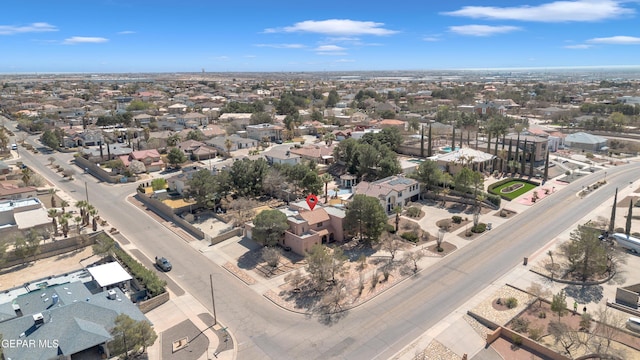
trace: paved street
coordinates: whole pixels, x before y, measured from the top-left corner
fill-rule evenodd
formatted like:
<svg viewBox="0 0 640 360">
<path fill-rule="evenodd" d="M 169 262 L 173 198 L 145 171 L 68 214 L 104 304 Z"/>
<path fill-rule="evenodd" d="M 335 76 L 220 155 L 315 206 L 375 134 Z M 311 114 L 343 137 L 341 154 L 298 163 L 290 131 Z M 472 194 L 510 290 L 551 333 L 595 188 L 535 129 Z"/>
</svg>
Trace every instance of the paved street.
<svg viewBox="0 0 640 360">
<path fill-rule="evenodd" d="M 78 174 L 73 181 L 61 181 L 61 177 L 46 166 L 48 156 L 31 154 L 23 151 L 23 160 L 78 200 L 85 199 L 85 182 L 90 202 L 99 209 L 101 215 L 117 228 L 148 258 L 158 255 L 169 255 L 175 268 L 167 275 L 211 312 L 211 295 L 209 285 L 209 274 L 213 274 L 217 315 L 235 337 L 239 359 L 298 359 L 303 358 L 386 359 L 391 357 L 436 324 L 521 262 L 524 256 L 529 256 L 574 224 L 591 210 L 609 199 L 615 187 L 623 187 L 637 179 L 639 164 L 631 164 L 608 169 L 607 187 L 579 200 L 575 195 L 582 187 L 595 181 L 598 175 L 582 177 L 552 197 L 513 218 L 506 226 L 497 227 L 481 241 L 475 241 L 410 280 L 402 283 L 362 306 L 349 311 L 340 319 L 327 322 L 325 318 L 307 317 L 282 310 L 252 290 L 173 233 L 127 202 L 124 198 L 135 190 L 136 184 L 116 185 L 102 184 L 89 175 Z M 59 159 L 71 159 L 70 154 L 55 154 Z"/>
</svg>

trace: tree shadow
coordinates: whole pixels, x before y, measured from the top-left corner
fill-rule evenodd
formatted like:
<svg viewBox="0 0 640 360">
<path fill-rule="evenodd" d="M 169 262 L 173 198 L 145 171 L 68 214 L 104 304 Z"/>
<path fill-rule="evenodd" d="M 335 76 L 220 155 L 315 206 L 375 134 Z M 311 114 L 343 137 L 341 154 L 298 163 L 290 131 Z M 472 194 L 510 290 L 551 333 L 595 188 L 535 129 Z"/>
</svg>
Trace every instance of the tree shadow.
<svg viewBox="0 0 640 360">
<path fill-rule="evenodd" d="M 342 319 L 346 318 L 349 312 L 348 310 L 342 310 L 338 309 L 333 312 L 321 312 L 317 314 L 318 320 L 320 323 L 326 326 L 331 326 L 338 323 Z"/>
<path fill-rule="evenodd" d="M 603 287 L 599 285 L 592 285 L 588 286 L 582 285 L 567 285 L 564 289 L 566 295 L 576 299 L 576 301 L 582 304 L 586 304 L 592 302 L 596 303 L 600 301 L 603 297 Z"/>
</svg>

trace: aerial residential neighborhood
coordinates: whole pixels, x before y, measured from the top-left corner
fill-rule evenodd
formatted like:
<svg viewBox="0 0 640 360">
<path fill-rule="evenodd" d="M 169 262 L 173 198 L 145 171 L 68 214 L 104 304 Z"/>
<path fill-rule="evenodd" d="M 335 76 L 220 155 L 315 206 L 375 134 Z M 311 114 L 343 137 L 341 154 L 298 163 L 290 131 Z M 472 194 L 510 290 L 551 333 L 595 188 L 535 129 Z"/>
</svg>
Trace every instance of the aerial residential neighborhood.
<svg viewBox="0 0 640 360">
<path fill-rule="evenodd" d="M 0 321 L 4 358 L 80 359 L 143 356 L 154 359 L 271 358 L 279 351 L 244 347 L 258 335 L 289 348 L 304 341 L 294 333 L 277 340 L 263 330 L 277 318 L 304 326 L 298 336 L 317 332 L 326 346 L 334 336 L 329 323 L 345 332 L 362 311 L 372 311 L 380 300 L 393 307 L 380 317 L 392 327 L 409 311 L 432 325 L 414 327 L 401 346 L 375 347 L 371 350 L 393 359 L 469 358 L 511 360 L 524 353 L 536 359 L 569 359 L 596 353 L 630 360 L 640 354 L 640 334 L 629 324 L 638 314 L 638 259 L 624 238 L 637 238 L 640 189 L 637 166 L 640 152 L 638 87 L 622 86 L 605 74 L 576 81 L 562 81 L 564 74 L 537 74 L 538 78 L 503 78 L 476 73 L 459 80 L 440 74 L 437 80 L 391 79 L 373 74 L 317 79 L 311 74 L 251 77 L 196 74 L 169 77 L 149 73 L 130 80 L 121 75 L 1 76 L 0 231 L 2 242 Z M 281 350 L 285 358 L 299 358 L 299 351 Z M 424 306 L 411 300 L 425 297 Z M 352 356 L 326 354 L 328 358 Z"/>
</svg>

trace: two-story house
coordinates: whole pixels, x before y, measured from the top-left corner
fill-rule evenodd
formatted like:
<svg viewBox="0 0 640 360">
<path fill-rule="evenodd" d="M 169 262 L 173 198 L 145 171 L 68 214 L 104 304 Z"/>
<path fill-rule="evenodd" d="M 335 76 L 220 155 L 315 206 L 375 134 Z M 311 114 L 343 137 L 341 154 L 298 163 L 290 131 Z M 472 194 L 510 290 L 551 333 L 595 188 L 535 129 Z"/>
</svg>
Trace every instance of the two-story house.
<svg viewBox="0 0 640 360">
<path fill-rule="evenodd" d="M 332 207 L 322 207 L 316 206 L 314 210 L 310 210 L 304 201 L 300 203 L 292 203 L 290 208 L 278 209 L 287 216 L 287 222 L 290 228 L 284 232 L 284 236 L 279 240 L 279 244 L 290 249 L 297 254 L 304 256 L 309 252 L 314 245 L 330 243 L 337 241 L 344 241 L 343 221 L 346 213 L 340 209 Z M 251 238 L 254 226 L 252 222 L 245 225 L 247 238 Z"/>
<path fill-rule="evenodd" d="M 281 126 L 267 123 L 262 123 L 264 124 L 250 125 L 246 126 L 247 135 L 249 138 L 257 140 L 268 139 L 271 141 L 282 140 L 282 131 L 285 129 Z"/>
<path fill-rule="evenodd" d="M 392 176 L 372 182 L 363 181 L 359 183 L 353 188 L 354 194 L 362 194 L 373 197 L 378 198 L 381 204 L 387 213 L 391 213 L 396 206 L 402 207 L 410 201 L 416 201 L 419 199 L 420 189 L 419 183 L 413 179 L 404 177 L 403 175 Z"/>
</svg>

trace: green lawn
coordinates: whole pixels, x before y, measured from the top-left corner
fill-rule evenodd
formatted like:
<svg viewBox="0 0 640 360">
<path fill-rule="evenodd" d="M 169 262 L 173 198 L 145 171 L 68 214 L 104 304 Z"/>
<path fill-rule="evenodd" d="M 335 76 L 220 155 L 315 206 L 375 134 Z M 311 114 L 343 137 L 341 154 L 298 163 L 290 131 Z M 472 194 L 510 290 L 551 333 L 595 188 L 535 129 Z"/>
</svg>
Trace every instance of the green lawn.
<svg viewBox="0 0 640 360">
<path fill-rule="evenodd" d="M 525 182 L 515 180 L 506 183 L 502 185 L 491 190 L 493 194 L 504 197 L 510 200 L 512 200 L 529 191 L 535 188 L 536 186 L 532 184 Z M 501 193 L 502 189 L 518 183 L 524 185 L 516 190 L 511 192 L 505 193 Z"/>
</svg>

